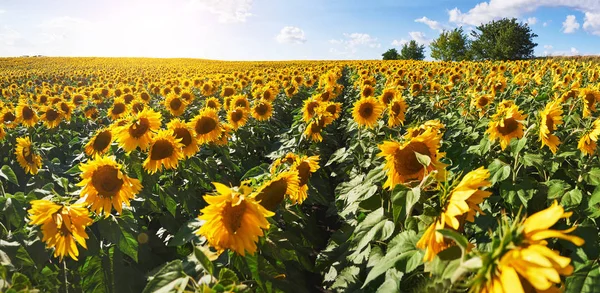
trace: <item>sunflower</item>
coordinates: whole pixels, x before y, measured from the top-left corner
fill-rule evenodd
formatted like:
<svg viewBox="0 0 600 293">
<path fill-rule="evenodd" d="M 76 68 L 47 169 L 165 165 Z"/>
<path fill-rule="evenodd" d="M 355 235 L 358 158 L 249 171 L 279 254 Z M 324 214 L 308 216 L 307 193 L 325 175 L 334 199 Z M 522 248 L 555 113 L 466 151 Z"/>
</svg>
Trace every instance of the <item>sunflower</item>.
<svg viewBox="0 0 600 293">
<path fill-rule="evenodd" d="M 331 116 L 328 112 L 324 114 L 319 114 L 314 117 L 311 122 L 307 124 L 303 134 L 310 139 L 315 142 L 321 142 L 323 139 L 321 132 L 332 120 Z"/>
<path fill-rule="evenodd" d="M 474 222 L 474 217 L 476 212 L 483 214 L 478 205 L 482 203 L 484 199 L 490 196 L 492 192 L 480 190 L 481 188 L 491 186 L 491 184 L 488 180 L 490 173 L 487 169 L 480 167 L 464 176 L 457 186 L 452 191 L 448 196 L 446 200 L 446 207 L 443 213 L 444 222 L 449 226 L 456 230 L 458 229 L 461 224 L 459 219 L 457 217 L 466 214 L 465 221 Z"/>
<path fill-rule="evenodd" d="M 559 100 L 554 100 L 546 105 L 545 109 L 540 113 L 541 119 L 539 133 L 539 138 L 541 142 L 541 147 L 545 146 L 549 147 L 553 154 L 556 154 L 560 141 L 558 137 L 551 132 L 557 130 L 557 126 L 563 123 L 561 114 L 562 115 L 563 111 L 561 108 Z"/>
<path fill-rule="evenodd" d="M 71 120 L 71 116 L 75 107 L 72 103 L 64 101 L 60 101 L 62 102 L 58 103 L 58 108 L 61 112 L 61 113 L 67 122 Z"/>
<path fill-rule="evenodd" d="M 43 236 L 42 240 L 46 243 L 47 248 L 55 248 L 54 253 L 54 257 L 59 257 L 61 262 L 66 255 L 78 261 L 79 251 L 77 247 L 77 243 L 85 249 L 87 249 L 86 240 L 88 236 L 85 230 L 87 226 L 90 226 L 93 222 L 89 216 L 89 212 L 84 203 L 69 205 L 71 206 L 60 205 L 47 200 L 33 200 L 31 203 L 31 209 L 27 211 L 29 212 L 30 225 L 41 225 L 41 228 Z"/>
<path fill-rule="evenodd" d="M 289 85 L 289 86 L 284 89 L 284 91 L 287 97 L 290 98 L 291 98 L 298 93 L 298 87 L 292 84 Z"/>
<path fill-rule="evenodd" d="M 596 111 L 596 105 L 597 103 L 600 99 L 600 92 L 590 89 L 584 89 L 580 91 L 579 92 L 579 96 L 582 98 L 584 107 L 583 114 L 583 118 L 587 117 L 591 115 L 591 113 Z"/>
<path fill-rule="evenodd" d="M 300 158 L 295 154 L 290 152 L 285 155 L 285 156 L 274 161 L 270 169 L 271 174 L 275 174 L 275 173 L 279 167 L 283 164 L 288 164 L 286 165 L 291 166 Z"/>
<path fill-rule="evenodd" d="M 258 100 L 254 102 L 254 106 L 252 109 L 252 115 L 256 120 L 261 121 L 265 121 L 270 119 L 273 114 L 273 107 L 271 103 L 267 100 Z"/>
<path fill-rule="evenodd" d="M 159 130 L 161 125 L 161 114 L 155 111 L 150 108 L 146 108 L 141 112 L 125 120 L 125 125 L 116 127 L 114 131 L 116 140 L 126 153 L 134 150 L 138 147 L 142 150 L 147 150 L 152 139 L 153 134 Z"/>
<path fill-rule="evenodd" d="M 381 151 L 378 155 L 385 157 L 386 161 L 385 167 L 387 175 L 387 179 L 383 186 L 384 188 L 393 189 L 397 184 L 407 182 L 410 180 L 422 180 L 427 172 L 438 171 L 437 178 L 441 180 L 445 177 L 445 164 L 438 161 L 444 154 L 439 152 L 440 142 L 441 136 L 434 129 L 427 129 L 421 134 L 408 139 L 403 143 L 392 141 L 385 141 L 378 146 Z M 429 165 L 425 166 L 418 159 L 416 153 L 429 157 Z"/>
<path fill-rule="evenodd" d="M 362 98 L 366 98 L 373 97 L 375 94 L 375 89 L 370 85 L 364 85 L 361 90 L 361 100 Z"/>
<path fill-rule="evenodd" d="M 583 134 L 578 142 L 578 148 L 585 154 L 589 155 L 593 155 L 597 148 L 597 141 L 600 134 L 600 119 L 596 119 L 593 124 L 593 128 L 589 131 Z"/>
<path fill-rule="evenodd" d="M 510 141 L 514 138 L 520 139 L 523 135 L 524 124 L 521 122 L 528 116 L 520 113 L 518 106 L 513 104 L 509 107 L 500 110 L 492 117 L 493 119 L 489 124 L 488 130 L 486 131 L 489 135 L 489 140 L 493 142 L 498 138 L 500 141 L 501 149 L 504 150 L 509 145 Z"/>
<path fill-rule="evenodd" d="M 186 103 L 187 104 L 191 103 L 195 98 L 195 96 L 191 91 L 187 90 L 184 90 L 179 93 L 180 97 L 180 99 L 184 100 Z"/>
<path fill-rule="evenodd" d="M 232 97 L 230 107 L 231 108 L 233 109 L 241 107 L 242 108 L 245 110 L 250 110 L 250 103 L 245 95 L 237 95 Z"/>
<path fill-rule="evenodd" d="M 85 153 L 89 156 L 94 157 L 97 155 L 101 155 L 107 152 L 109 148 L 113 141 L 113 134 L 111 128 L 103 128 L 96 131 L 95 135 L 89 140 L 85 147 Z"/>
<path fill-rule="evenodd" d="M 309 98 L 304 101 L 302 110 L 303 114 L 303 119 L 305 122 L 309 122 L 314 116 L 321 103 L 317 98 L 313 97 Z"/>
<path fill-rule="evenodd" d="M 136 115 L 142 111 L 146 108 L 146 104 L 141 99 L 137 98 L 131 103 L 131 110 L 132 114 Z"/>
<path fill-rule="evenodd" d="M 167 128 L 171 130 L 175 136 L 176 139 L 180 140 L 182 146 L 182 150 L 185 156 L 189 158 L 195 155 L 199 150 L 198 144 L 193 132 L 193 129 L 186 123 L 179 119 L 173 119 L 167 124 Z"/>
<path fill-rule="evenodd" d="M 9 128 L 13 128 L 17 126 L 17 117 L 13 111 L 7 107 L 5 107 L 0 113 L 0 121 L 4 126 Z"/>
<path fill-rule="evenodd" d="M 187 105 L 187 101 L 181 98 L 180 96 L 173 92 L 168 95 L 167 96 L 164 100 L 164 105 L 170 113 L 174 116 L 179 116 L 183 114 L 185 110 Z"/>
<path fill-rule="evenodd" d="M 42 157 L 33 149 L 31 141 L 29 137 L 20 137 L 16 139 L 15 154 L 17 158 L 19 165 L 24 169 L 26 173 L 33 175 L 37 174 L 39 169 L 42 165 Z"/>
<path fill-rule="evenodd" d="M 199 114 L 190 121 L 190 125 L 194 130 L 199 144 L 203 144 L 213 142 L 218 139 L 222 131 L 222 127 L 216 110 L 211 108 L 204 108 Z"/>
<path fill-rule="evenodd" d="M 22 102 L 17 105 L 15 112 L 16 114 L 16 122 L 23 124 L 25 126 L 29 127 L 33 127 L 37 123 L 39 118 L 34 109 L 29 105 L 23 102 Z"/>
<path fill-rule="evenodd" d="M 270 225 L 266 218 L 275 215 L 258 204 L 253 198 L 248 196 L 248 191 L 243 190 L 243 194 L 236 189 L 231 189 L 224 185 L 219 183 L 212 183 L 215 185 L 218 195 L 210 196 L 205 194 L 204 199 L 208 204 L 201 212 L 199 219 L 205 221 L 201 228 L 196 233 L 207 238 L 208 243 L 220 252 L 226 249 L 230 249 L 243 256 L 247 252 L 251 254 L 255 253 L 257 249 L 256 243 L 259 237 L 264 235 L 263 230 L 268 229 Z"/>
<path fill-rule="evenodd" d="M 221 107 L 221 104 L 217 98 L 213 97 L 212 97 L 205 100 L 205 107 L 210 108 L 211 108 L 218 111 Z"/>
<path fill-rule="evenodd" d="M 221 129 L 221 131 L 216 140 L 212 142 L 214 144 L 218 146 L 222 146 L 227 145 L 232 135 L 233 127 L 228 123 L 223 123 Z"/>
<path fill-rule="evenodd" d="M 111 205 L 118 213 L 122 213 L 122 206 L 124 202 L 129 207 L 130 200 L 141 191 L 142 185 L 138 179 L 128 177 L 122 170 L 122 166 L 116 162 L 114 157 L 110 156 L 96 156 L 95 159 L 91 160 L 86 163 L 82 163 L 79 168 L 82 172 L 80 175 L 82 180 L 76 185 L 83 186 L 81 196 L 94 212 L 100 215 L 104 214 L 107 218 L 111 212 Z"/>
<path fill-rule="evenodd" d="M 113 105 L 109 111 L 109 117 L 113 120 L 117 120 L 127 115 L 127 106 L 123 100 L 122 98 L 117 98 L 113 101 Z"/>
<path fill-rule="evenodd" d="M 261 205 L 268 210 L 275 211 L 287 194 L 291 198 L 295 196 L 299 191 L 299 184 L 300 180 L 297 172 L 291 171 L 287 171 L 279 174 L 274 178 L 265 183 L 251 196 Z"/>
<path fill-rule="evenodd" d="M 98 116 L 98 111 L 96 107 L 92 106 L 87 108 L 86 108 L 84 112 L 85 117 L 89 119 L 96 120 Z"/>
<path fill-rule="evenodd" d="M 478 109 L 483 111 L 479 113 L 483 113 L 489 105 L 493 102 L 494 96 L 490 95 L 480 95 L 475 98 L 471 100 L 471 104 Z"/>
<path fill-rule="evenodd" d="M 398 91 L 394 88 L 388 88 L 384 89 L 379 99 L 382 104 L 386 106 L 389 106 L 390 103 L 399 96 Z"/>
<path fill-rule="evenodd" d="M 151 98 L 150 94 L 146 91 L 144 90 L 138 93 L 139 100 L 140 99 L 145 103 L 149 103 L 151 99 Z"/>
<path fill-rule="evenodd" d="M 338 119 L 340 117 L 342 110 L 342 104 L 339 102 L 326 102 L 324 106 L 325 111 L 329 113 L 331 115 L 331 119 L 334 120 Z"/>
<path fill-rule="evenodd" d="M 222 97 L 226 97 L 233 96 L 235 93 L 235 88 L 231 86 L 224 86 L 221 91 L 221 95 Z"/>
<path fill-rule="evenodd" d="M 388 106 L 388 127 L 394 127 L 400 125 L 404 125 L 405 118 L 405 114 L 408 107 L 403 97 L 399 96 L 391 101 Z"/>
<path fill-rule="evenodd" d="M 236 130 L 240 127 L 244 126 L 247 123 L 248 119 L 248 113 L 245 108 L 241 107 L 235 107 L 237 108 L 228 111 L 227 114 L 227 118 L 228 122 L 232 125 L 233 129 Z"/>
<path fill-rule="evenodd" d="M 442 221 L 442 218 L 438 218 L 428 227 L 422 236 L 416 244 L 416 247 L 420 249 L 425 250 L 424 254 L 423 261 L 428 262 L 434 260 L 435 256 L 440 252 L 448 248 L 453 244 L 452 240 L 446 238 L 440 233 L 436 230 L 448 228 Z"/>
<path fill-rule="evenodd" d="M 150 148 L 148 152 L 148 156 L 143 164 L 144 169 L 150 174 L 153 174 L 162 169 L 163 165 L 166 169 L 173 169 L 177 167 L 179 160 L 183 159 L 184 155 L 182 151 L 184 145 L 172 133 L 172 131 L 166 130 L 160 130 L 153 139 L 150 145 Z"/>
<path fill-rule="evenodd" d="M 290 198 L 293 203 L 301 204 L 307 198 L 308 184 L 311 175 L 319 169 L 319 161 L 320 157 L 318 155 L 309 157 L 303 156 L 297 158 L 292 166 L 291 170 L 298 173 L 299 183 L 299 188 L 297 193 L 291 195 Z"/>
<path fill-rule="evenodd" d="M 377 122 L 384 109 L 384 107 L 378 100 L 373 97 L 368 97 L 366 98 L 362 98 L 354 103 L 353 111 L 352 115 L 355 122 L 360 126 L 364 126 L 368 128 L 373 128 Z"/>
</svg>

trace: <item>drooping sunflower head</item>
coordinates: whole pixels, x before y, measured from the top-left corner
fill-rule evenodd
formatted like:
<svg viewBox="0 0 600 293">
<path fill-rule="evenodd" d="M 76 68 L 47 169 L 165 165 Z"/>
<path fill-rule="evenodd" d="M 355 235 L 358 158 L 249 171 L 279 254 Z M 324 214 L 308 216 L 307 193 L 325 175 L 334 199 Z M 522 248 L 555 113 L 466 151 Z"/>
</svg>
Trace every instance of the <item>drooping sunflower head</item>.
<svg viewBox="0 0 600 293">
<path fill-rule="evenodd" d="M 155 173 L 163 168 L 168 169 L 173 169 L 177 167 L 180 160 L 184 159 L 184 155 L 182 150 L 183 146 L 180 141 L 182 140 L 176 138 L 172 131 L 168 130 L 160 130 L 153 138 L 151 142 L 147 157 L 143 164 L 144 169 L 150 174 Z"/>
<path fill-rule="evenodd" d="M 148 149 L 152 136 L 160 129 L 161 123 L 161 114 L 149 108 L 146 108 L 136 115 L 130 117 L 124 121 L 124 125 L 116 127 L 114 128 L 115 138 L 119 144 L 126 152 L 130 152 L 134 150 L 138 147 L 143 150 Z"/>
<path fill-rule="evenodd" d="M 190 121 L 191 126 L 194 130 L 199 144 L 203 144 L 212 142 L 216 141 L 221 133 L 222 129 L 221 123 L 217 114 L 217 111 L 211 108 L 204 108 L 199 114 Z"/>
<path fill-rule="evenodd" d="M 26 173 L 33 175 L 37 174 L 39 169 L 42 165 L 42 158 L 33 147 L 32 143 L 29 137 L 20 137 L 16 139 L 15 153 L 18 162 L 20 166 L 24 169 Z"/>
<path fill-rule="evenodd" d="M 247 110 L 245 108 L 241 107 L 237 107 L 233 109 L 232 109 L 227 112 L 227 120 L 232 126 L 235 130 L 243 126 L 247 123 L 249 114 Z"/>
<path fill-rule="evenodd" d="M 495 114 L 492 121 L 490 123 L 487 132 L 491 141 L 499 139 L 502 150 L 505 149 L 513 138 L 521 138 L 524 133 L 524 126 L 522 122 L 528 116 L 520 113 L 518 106 L 513 104 L 512 106 L 505 108 L 501 111 Z"/>
<path fill-rule="evenodd" d="M 309 122 L 314 116 L 321 103 L 316 97 L 312 97 L 304 101 L 303 108 L 302 107 L 303 115 L 303 119 L 305 122 Z"/>
<path fill-rule="evenodd" d="M 373 97 L 368 97 L 366 98 L 362 98 L 354 103 L 353 111 L 352 115 L 355 122 L 361 127 L 374 128 L 379 118 L 383 112 L 384 107 L 378 100 Z"/>
<path fill-rule="evenodd" d="M 112 131 L 112 128 L 104 128 L 97 130 L 94 136 L 88 142 L 85 147 L 85 152 L 88 156 L 93 157 L 97 155 L 101 155 L 107 152 L 114 139 Z"/>
<path fill-rule="evenodd" d="M 189 158 L 196 154 L 199 150 L 198 144 L 192 128 L 188 124 L 181 120 L 177 119 L 173 119 L 167 124 L 167 128 L 171 130 L 178 141 L 179 139 L 182 146 L 182 150 L 185 156 Z"/>
<path fill-rule="evenodd" d="M 266 100 L 258 100 L 254 102 L 254 106 L 252 109 L 252 115 L 256 120 L 261 121 L 265 121 L 270 119 L 273 114 L 273 108 L 272 103 Z"/>
<path fill-rule="evenodd" d="M 540 115 L 541 118 L 539 132 L 539 138 L 543 146 L 548 146 L 553 153 L 555 154 L 560 143 L 559 138 L 555 135 L 551 133 L 556 130 L 557 130 L 557 126 L 563 123 L 562 119 L 562 115 L 563 111 L 560 105 L 560 100 L 554 100 L 547 104 L 545 108 Z"/>
<path fill-rule="evenodd" d="M 83 186 L 81 196 L 90 207 L 90 209 L 100 215 L 105 214 L 106 218 L 111 213 L 112 207 L 121 214 L 123 204 L 129 205 L 131 199 L 142 190 L 142 186 L 139 180 L 130 177 L 122 171 L 122 166 L 116 162 L 115 158 L 111 156 L 96 156 L 95 158 L 85 163 L 80 164 L 81 176 L 81 181 L 76 185 Z"/>
<path fill-rule="evenodd" d="M 290 171 L 297 172 L 299 181 L 298 186 L 298 192 L 291 195 L 290 198 L 292 202 L 300 204 L 307 198 L 308 187 L 308 183 L 311 176 L 315 172 L 319 169 L 319 161 L 320 157 L 318 155 L 309 157 L 305 156 L 297 157 L 294 162 Z"/>
<path fill-rule="evenodd" d="M 403 97 L 399 96 L 391 101 L 388 106 L 388 127 L 394 127 L 400 125 L 404 125 L 405 117 L 406 112 L 408 107 L 406 102 Z"/>
<path fill-rule="evenodd" d="M 251 195 L 258 203 L 268 210 L 275 211 L 283 201 L 286 195 L 293 199 L 299 190 L 299 178 L 297 172 L 287 171 L 279 174 L 275 177 L 261 185 L 254 194 Z"/>
<path fill-rule="evenodd" d="M 248 196 L 246 189 L 231 188 L 219 183 L 213 183 L 217 191 L 218 195 L 205 195 L 204 199 L 208 204 L 201 212 L 199 219 L 205 221 L 201 228 L 197 231 L 197 234 L 204 236 L 212 247 L 216 249 L 220 252 L 226 249 L 230 249 L 243 256 L 246 252 L 252 254 L 256 252 L 257 248 L 256 244 L 259 237 L 264 235 L 263 230 L 268 229 L 270 225 L 266 218 L 275 215 L 263 207 L 252 197 Z"/>
</svg>

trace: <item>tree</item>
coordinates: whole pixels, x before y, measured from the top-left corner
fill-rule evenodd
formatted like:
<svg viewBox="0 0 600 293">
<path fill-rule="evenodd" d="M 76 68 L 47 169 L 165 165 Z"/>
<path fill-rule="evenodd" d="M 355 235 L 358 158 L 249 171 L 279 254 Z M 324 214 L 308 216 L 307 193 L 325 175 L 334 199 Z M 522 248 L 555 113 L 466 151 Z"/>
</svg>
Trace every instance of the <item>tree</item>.
<svg viewBox="0 0 600 293">
<path fill-rule="evenodd" d="M 470 45 L 466 35 L 461 27 L 448 31 L 444 30 L 439 36 L 439 37 L 430 44 L 431 56 L 434 59 L 446 61 L 456 61 L 469 60 L 470 58 L 469 49 Z"/>
<path fill-rule="evenodd" d="M 532 41 L 537 35 L 531 31 L 530 27 L 525 23 L 519 23 L 516 18 L 509 19 L 506 18 L 480 25 L 475 29 L 479 30 L 470 33 L 475 39 L 471 44 L 471 50 L 475 59 L 508 60 L 516 60 L 534 58 L 533 49 L 538 45 Z"/>
<path fill-rule="evenodd" d="M 398 60 L 400 56 L 398 52 L 395 48 L 391 48 L 393 49 L 389 49 L 389 50 L 382 54 L 383 58 L 383 60 Z"/>
<path fill-rule="evenodd" d="M 424 53 L 425 47 L 424 45 L 419 45 L 415 40 L 411 40 L 411 41 L 403 45 L 400 54 L 399 59 L 406 60 L 423 60 L 425 57 Z"/>
</svg>

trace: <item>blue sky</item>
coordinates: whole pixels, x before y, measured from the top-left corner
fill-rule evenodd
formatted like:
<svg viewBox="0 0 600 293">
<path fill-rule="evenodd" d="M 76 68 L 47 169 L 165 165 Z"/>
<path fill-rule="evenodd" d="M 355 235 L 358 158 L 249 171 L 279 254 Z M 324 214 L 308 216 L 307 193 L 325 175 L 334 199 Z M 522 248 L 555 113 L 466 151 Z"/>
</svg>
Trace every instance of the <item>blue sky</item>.
<svg viewBox="0 0 600 293">
<path fill-rule="evenodd" d="M 482 1 L 460 0 L 407 1 L 377 0 L 368 1 L 344 0 L 186 0 L 161 1 L 126 0 L 86 1 L 64 0 L 49 1 L 17 0 L 0 0 L 0 56 L 40 55 L 53 56 L 132 56 L 155 57 L 187 57 L 232 60 L 348 59 L 380 59 L 383 52 L 390 48 L 399 48 L 403 43 L 413 39 L 426 45 L 443 30 L 461 26 L 467 31 L 482 23 L 505 17 L 514 17 L 529 24 L 539 37 L 534 40 L 539 44 L 535 55 L 600 55 L 600 0 L 494 0 Z"/>
</svg>

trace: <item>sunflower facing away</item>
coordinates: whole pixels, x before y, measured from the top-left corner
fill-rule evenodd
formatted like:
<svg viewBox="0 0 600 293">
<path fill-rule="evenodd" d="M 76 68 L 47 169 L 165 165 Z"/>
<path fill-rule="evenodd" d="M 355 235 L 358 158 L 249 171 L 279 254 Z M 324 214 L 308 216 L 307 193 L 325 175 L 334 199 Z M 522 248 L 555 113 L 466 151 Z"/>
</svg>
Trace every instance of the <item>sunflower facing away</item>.
<svg viewBox="0 0 600 293">
<path fill-rule="evenodd" d="M 87 250 L 86 240 L 88 236 L 85 230 L 87 226 L 91 225 L 93 221 L 89 216 L 89 212 L 84 203 L 69 205 L 71 206 L 60 205 L 47 200 L 33 200 L 31 203 L 31 209 L 27 211 L 29 212 L 30 225 L 41 225 L 41 228 L 43 236 L 42 240 L 46 243 L 47 248 L 55 248 L 54 253 L 54 257 L 59 257 L 61 262 L 66 255 L 75 260 L 78 260 L 79 252 L 77 245 L 78 244 Z"/>
<path fill-rule="evenodd" d="M 93 157 L 97 155 L 101 155 L 107 152 L 114 139 L 112 131 L 110 127 L 106 127 L 108 128 L 103 128 L 96 131 L 95 135 L 89 140 L 85 147 L 85 153 L 89 156 Z"/>
<path fill-rule="evenodd" d="M 172 169 L 176 168 L 180 160 L 184 159 L 184 155 L 182 149 L 184 144 L 180 143 L 181 139 L 177 139 L 170 130 L 160 130 L 153 139 L 150 145 L 150 148 L 148 152 L 148 156 L 143 164 L 144 169 L 150 174 L 154 174 L 164 166 L 165 169 Z"/>
<path fill-rule="evenodd" d="M 214 183 L 218 195 L 205 195 L 204 200 L 209 204 L 201 212 L 199 219 L 205 221 L 201 228 L 196 233 L 207 238 L 209 244 L 220 252 L 226 249 L 230 249 L 243 256 L 247 252 L 251 254 L 255 253 L 257 249 L 257 242 L 259 237 L 264 235 L 263 230 L 268 229 L 270 225 L 266 218 L 275 215 L 263 207 L 253 198 L 248 196 L 249 190 L 245 189 L 241 192 L 237 189 L 232 189 L 220 183 Z"/>
<path fill-rule="evenodd" d="M 251 195 L 258 203 L 268 210 L 275 211 L 280 204 L 285 198 L 286 194 L 291 197 L 297 194 L 299 190 L 299 182 L 300 180 L 297 172 L 291 171 L 287 171 L 279 174 L 274 178 L 263 184 L 255 193 Z"/>
<path fill-rule="evenodd" d="M 320 100 L 314 97 L 305 100 L 303 104 L 302 113 L 303 113 L 302 117 L 305 122 L 310 122 L 310 121 L 315 115 L 317 111 L 317 110 L 321 104 Z"/>
<path fill-rule="evenodd" d="M 187 158 L 194 156 L 199 150 L 199 148 L 192 128 L 186 123 L 179 119 L 173 119 L 167 124 L 167 128 L 172 131 L 176 139 L 178 139 L 182 145 L 182 150 L 184 154 Z"/>
<path fill-rule="evenodd" d="M 560 141 L 558 137 L 551 133 L 557 129 L 557 125 L 561 125 L 563 123 L 562 116 L 563 111 L 560 105 L 560 101 L 554 100 L 546 105 L 545 109 L 540 113 L 541 119 L 539 133 L 539 139 L 541 142 L 541 147 L 546 146 L 551 150 L 553 154 L 556 154 Z"/>
<path fill-rule="evenodd" d="M 594 121 L 592 129 L 588 131 L 583 134 L 578 142 L 578 149 L 582 151 L 585 155 L 593 155 L 597 148 L 597 144 L 598 136 L 600 136 L 600 118 Z"/>
<path fill-rule="evenodd" d="M 160 129 L 161 123 L 161 114 L 149 108 L 146 108 L 134 116 L 129 117 L 123 126 L 115 127 L 114 131 L 116 140 L 126 153 L 134 150 L 138 147 L 142 150 L 147 150 L 154 134 L 156 132 Z"/>
<path fill-rule="evenodd" d="M 205 108 L 196 116 L 190 121 L 190 125 L 194 130 L 199 144 L 203 144 L 213 142 L 217 140 L 222 131 L 222 127 L 216 110 L 211 108 Z"/>
<path fill-rule="evenodd" d="M 384 107 L 378 100 L 373 97 L 365 97 L 367 98 L 362 98 L 354 103 L 353 111 L 352 115 L 354 120 L 359 126 L 363 126 L 369 128 L 373 128 L 376 124 L 384 109 Z"/>
<path fill-rule="evenodd" d="M 524 126 L 522 122 L 527 116 L 526 114 L 521 114 L 517 105 L 513 104 L 500 110 L 492 117 L 492 121 L 490 121 L 488 130 L 486 131 L 489 135 L 489 138 L 492 142 L 499 139 L 502 150 L 506 149 L 512 139 L 515 138 L 519 139 L 523 137 L 524 133 Z"/>
<path fill-rule="evenodd" d="M 319 161 L 320 157 L 318 155 L 309 157 L 303 156 L 297 158 L 292 166 L 291 170 L 298 173 L 299 183 L 299 188 L 297 193 L 290 196 L 291 201 L 294 203 L 302 204 L 307 197 L 308 188 L 308 184 L 309 180 L 313 173 L 319 169 Z"/>
<path fill-rule="evenodd" d="M 378 146 L 381 151 L 378 155 L 385 157 L 386 161 L 384 168 L 387 174 L 387 179 L 383 187 L 389 189 L 393 189 L 395 185 L 413 180 L 422 180 L 428 172 L 438 171 L 437 177 L 442 180 L 445 176 L 444 169 L 446 165 L 438 161 L 444 155 L 439 152 L 440 142 L 441 136 L 436 133 L 434 129 L 427 129 L 421 134 L 408 139 L 402 143 L 394 141 L 385 141 Z M 424 166 L 418 161 L 416 153 L 429 157 L 430 161 L 428 166 Z"/>
<path fill-rule="evenodd" d="M 37 174 L 39 169 L 42 165 L 42 157 L 38 154 L 35 151 L 32 147 L 32 143 L 29 137 L 20 137 L 16 139 L 15 155 L 20 166 L 24 169 L 26 173 L 33 175 Z"/>
<path fill-rule="evenodd" d="M 111 156 L 97 156 L 96 158 L 80 165 L 81 174 L 80 174 L 82 181 L 76 185 L 83 186 L 81 196 L 90 207 L 90 209 L 100 215 L 104 214 L 108 217 L 113 207 L 119 213 L 121 213 L 123 204 L 129 205 L 130 200 L 141 191 L 142 186 L 139 180 L 128 176 L 122 172 L 122 166 L 116 162 L 115 158 Z"/>
</svg>

